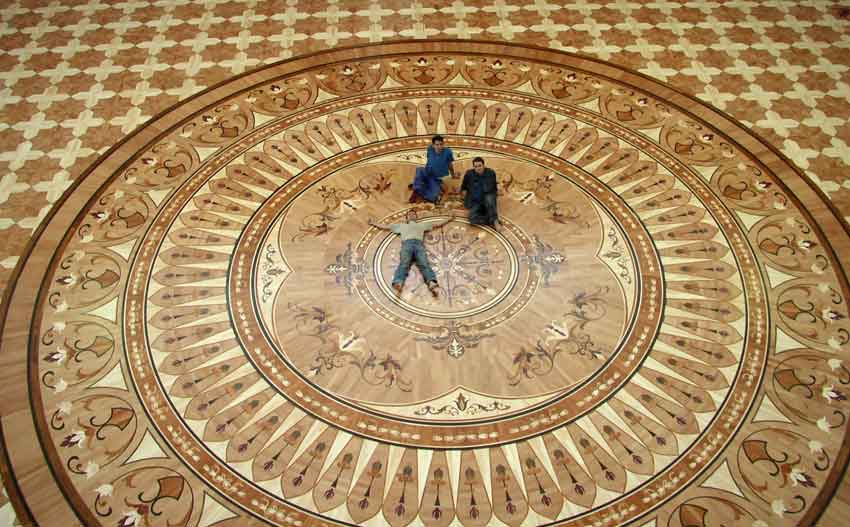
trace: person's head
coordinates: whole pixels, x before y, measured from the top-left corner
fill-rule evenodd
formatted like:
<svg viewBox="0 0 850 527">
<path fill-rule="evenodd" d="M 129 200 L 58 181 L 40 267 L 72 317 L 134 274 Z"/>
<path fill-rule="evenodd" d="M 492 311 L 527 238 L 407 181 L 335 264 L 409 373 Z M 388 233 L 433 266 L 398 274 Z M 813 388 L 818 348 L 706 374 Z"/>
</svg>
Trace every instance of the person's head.
<svg viewBox="0 0 850 527">
<path fill-rule="evenodd" d="M 473 168 L 476 173 L 480 175 L 484 173 L 485 167 L 485 163 L 482 157 L 475 157 L 473 160 Z"/>
<path fill-rule="evenodd" d="M 440 135 L 434 135 L 432 138 L 432 145 L 437 153 L 443 152 L 444 144 L 444 138 Z"/>
<path fill-rule="evenodd" d="M 417 213 L 415 209 L 412 209 L 406 212 L 406 221 L 409 222 L 416 221 L 418 217 Z"/>
</svg>

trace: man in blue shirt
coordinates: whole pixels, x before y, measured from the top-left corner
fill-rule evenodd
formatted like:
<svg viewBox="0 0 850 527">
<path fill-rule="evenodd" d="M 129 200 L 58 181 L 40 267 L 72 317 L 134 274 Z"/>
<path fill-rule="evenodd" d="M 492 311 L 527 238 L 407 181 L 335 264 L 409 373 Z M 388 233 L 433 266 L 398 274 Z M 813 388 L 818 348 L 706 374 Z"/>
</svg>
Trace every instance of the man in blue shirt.
<svg viewBox="0 0 850 527">
<path fill-rule="evenodd" d="M 473 169 L 468 170 L 465 174 L 460 188 L 461 192 L 465 192 L 464 199 L 464 205 L 469 211 L 469 220 L 471 224 L 498 227 L 499 223 L 496 200 L 498 191 L 495 170 L 486 167 L 483 158 L 477 156 L 473 161 Z"/>
<path fill-rule="evenodd" d="M 447 174 L 456 177 L 453 165 L 454 158 L 452 150 L 444 146 L 444 138 L 436 134 L 432 139 L 432 143 L 428 148 L 426 166 L 417 168 L 416 173 L 412 187 L 413 191 L 410 201 L 414 202 L 420 199 L 435 203 L 439 200 L 442 190 L 442 180 Z"/>
</svg>

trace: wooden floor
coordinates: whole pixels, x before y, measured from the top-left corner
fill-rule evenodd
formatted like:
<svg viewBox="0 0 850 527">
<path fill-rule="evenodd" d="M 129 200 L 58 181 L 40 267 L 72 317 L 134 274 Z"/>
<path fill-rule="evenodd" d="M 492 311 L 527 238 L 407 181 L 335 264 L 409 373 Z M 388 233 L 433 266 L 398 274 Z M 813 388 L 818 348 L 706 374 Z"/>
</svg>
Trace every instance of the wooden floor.
<svg viewBox="0 0 850 527">
<path fill-rule="evenodd" d="M 665 526 L 837 524 L 847 507 L 846 485 L 850 328 L 846 263 L 850 261 L 850 230 L 835 206 L 783 153 L 724 113 L 664 84 L 604 61 L 538 48 L 500 43 L 433 40 L 377 44 L 312 54 L 240 75 L 163 113 L 108 151 L 50 212 L 8 287 L 0 351 L 3 464 L 10 502 L 21 524 L 228 527 L 258 525 L 606 525 Z M 443 134 L 461 175 L 480 157 L 497 173 L 499 226 L 472 225 L 457 180 L 447 177 L 439 204 L 411 203 L 409 185 L 435 133 Z M 399 295 L 391 288 L 402 245 L 398 235 L 370 224 L 399 224 L 412 209 L 429 229 L 423 243 L 439 285 L 433 297 L 415 265 Z"/>
</svg>

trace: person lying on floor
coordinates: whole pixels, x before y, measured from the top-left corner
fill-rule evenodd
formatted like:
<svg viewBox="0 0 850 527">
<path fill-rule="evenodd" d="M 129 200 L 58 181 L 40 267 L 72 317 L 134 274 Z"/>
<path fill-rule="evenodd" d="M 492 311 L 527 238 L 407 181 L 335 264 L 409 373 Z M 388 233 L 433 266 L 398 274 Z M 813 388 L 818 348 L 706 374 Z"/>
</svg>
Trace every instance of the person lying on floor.
<svg viewBox="0 0 850 527">
<path fill-rule="evenodd" d="M 406 215 L 406 222 L 387 225 L 375 223 L 370 217 L 369 221 L 370 225 L 377 228 L 390 231 L 400 235 L 402 241 L 399 262 L 392 281 L 392 286 L 398 295 L 402 293 L 403 285 L 409 273 L 412 262 L 416 263 L 431 294 L 436 298 L 438 286 L 436 275 L 429 263 L 426 249 L 423 242 L 425 232 L 438 227 L 445 225 L 454 219 L 454 211 L 451 212 L 449 218 L 437 223 L 418 223 L 416 210 L 409 210 Z"/>
<path fill-rule="evenodd" d="M 453 164 L 454 158 L 452 150 L 445 146 L 444 138 L 438 134 L 432 137 L 432 143 L 427 150 L 427 159 L 425 167 L 417 167 L 412 187 L 413 191 L 409 202 L 415 202 L 423 200 L 434 203 L 438 202 L 442 192 L 442 179 L 450 174 L 454 179 L 458 177 L 455 173 Z"/>
</svg>

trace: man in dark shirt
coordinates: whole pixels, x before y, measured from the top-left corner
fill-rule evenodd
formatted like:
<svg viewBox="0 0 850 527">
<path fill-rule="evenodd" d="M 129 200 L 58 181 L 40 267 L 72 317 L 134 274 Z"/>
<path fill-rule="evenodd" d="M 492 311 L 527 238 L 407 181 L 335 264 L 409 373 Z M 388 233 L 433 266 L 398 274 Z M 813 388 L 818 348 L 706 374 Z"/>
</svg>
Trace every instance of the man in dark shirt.
<svg viewBox="0 0 850 527">
<path fill-rule="evenodd" d="M 497 182 L 496 175 L 493 169 L 485 167 L 484 159 L 477 157 L 473 161 L 473 169 L 468 170 L 465 174 L 461 186 L 461 192 L 465 192 L 464 199 L 464 205 L 469 211 L 469 222 L 476 225 L 487 225 L 495 227 L 499 224 L 496 201 L 497 197 Z"/>
</svg>

